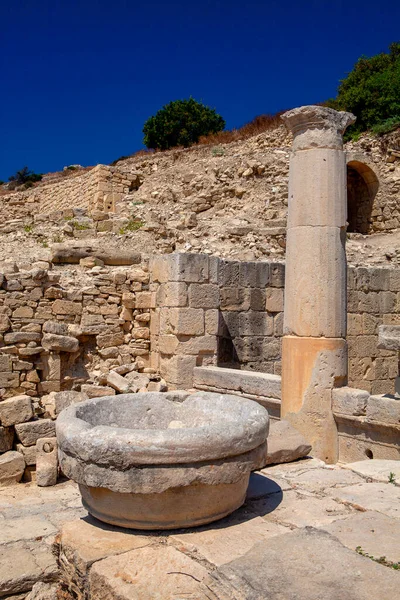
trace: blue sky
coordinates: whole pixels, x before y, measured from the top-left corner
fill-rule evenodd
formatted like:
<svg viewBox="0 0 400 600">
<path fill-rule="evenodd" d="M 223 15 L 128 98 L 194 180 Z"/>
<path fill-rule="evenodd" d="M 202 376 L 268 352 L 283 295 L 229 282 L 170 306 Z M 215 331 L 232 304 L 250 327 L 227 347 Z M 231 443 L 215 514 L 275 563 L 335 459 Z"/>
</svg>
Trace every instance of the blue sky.
<svg viewBox="0 0 400 600">
<path fill-rule="evenodd" d="M 380 2 L 369 0 L 246 0 L 171 0 L 147 2 L 126 0 L 0 0 L 0 179 L 7 180 L 9 175 L 26 165 L 36 172 L 54 171 L 72 163 L 87 165 L 110 162 L 122 155 L 130 154 L 142 147 L 142 128 L 146 119 L 171 100 L 192 96 L 215 108 L 225 118 L 228 128 L 240 126 L 257 115 L 324 100 L 335 95 L 339 80 L 349 72 L 360 55 L 370 56 L 387 49 L 390 42 L 400 40 L 400 0 Z"/>
</svg>

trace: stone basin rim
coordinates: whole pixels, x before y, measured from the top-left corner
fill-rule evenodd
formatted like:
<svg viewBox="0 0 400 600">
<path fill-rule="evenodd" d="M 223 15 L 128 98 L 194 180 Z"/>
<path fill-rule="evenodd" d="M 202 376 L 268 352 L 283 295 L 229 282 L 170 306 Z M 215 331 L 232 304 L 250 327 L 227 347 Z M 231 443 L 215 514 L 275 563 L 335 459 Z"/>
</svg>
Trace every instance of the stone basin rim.
<svg viewBox="0 0 400 600">
<path fill-rule="evenodd" d="M 171 402 L 164 393 L 152 392 L 94 398 L 67 408 L 59 415 L 56 424 L 58 442 L 61 451 L 84 462 L 107 465 L 108 461 L 115 468 L 117 463 L 123 469 L 136 465 L 151 465 L 195 463 L 235 456 L 245 453 L 261 445 L 268 435 L 269 419 L 267 411 L 260 405 L 253 401 L 236 396 L 205 392 L 194 393 L 178 404 L 189 411 L 193 408 L 198 413 L 202 411 L 214 421 L 203 426 L 185 427 L 174 429 L 165 428 L 155 429 L 140 429 L 91 424 L 76 415 L 88 407 L 101 410 L 101 406 L 121 406 L 121 410 L 138 410 L 138 405 L 155 401 L 155 411 L 164 401 L 166 410 Z"/>
</svg>

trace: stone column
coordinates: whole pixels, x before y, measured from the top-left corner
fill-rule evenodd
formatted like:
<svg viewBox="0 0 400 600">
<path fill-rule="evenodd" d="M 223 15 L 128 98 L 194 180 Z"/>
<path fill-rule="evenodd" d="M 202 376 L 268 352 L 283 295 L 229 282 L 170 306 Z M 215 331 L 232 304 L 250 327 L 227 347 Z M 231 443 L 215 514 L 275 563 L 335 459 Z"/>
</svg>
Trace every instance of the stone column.
<svg viewBox="0 0 400 600">
<path fill-rule="evenodd" d="M 317 106 L 306 106 L 286 112 L 282 118 L 294 137 L 290 161 L 284 313 L 284 333 L 282 349 L 282 403 L 281 416 L 289 421 L 312 443 L 314 456 L 330 463 L 337 462 L 337 430 L 331 407 L 332 388 L 346 383 L 347 372 L 346 321 L 346 267 L 345 244 L 347 209 L 346 186 L 346 163 L 342 137 L 346 127 L 356 120 L 352 114 Z"/>
</svg>

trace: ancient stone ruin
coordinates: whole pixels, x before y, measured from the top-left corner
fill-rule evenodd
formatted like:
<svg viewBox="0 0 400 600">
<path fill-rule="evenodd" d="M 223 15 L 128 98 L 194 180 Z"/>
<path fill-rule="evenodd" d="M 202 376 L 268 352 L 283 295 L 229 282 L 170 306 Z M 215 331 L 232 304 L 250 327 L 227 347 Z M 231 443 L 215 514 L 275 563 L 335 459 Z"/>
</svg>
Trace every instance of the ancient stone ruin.
<svg viewBox="0 0 400 600">
<path fill-rule="evenodd" d="M 3 256 L 0 279 L 0 517 L 7 521 L 4 537 L 10 556 L 25 555 L 22 570 L 4 571 L 0 546 L 0 597 L 15 597 L 37 587 L 30 600 L 62 592 L 67 599 L 154 598 L 164 584 L 161 598 L 186 597 L 216 599 L 266 597 L 275 573 L 263 579 L 264 564 L 281 564 L 284 542 L 324 557 L 362 572 L 371 593 L 393 589 L 394 578 L 381 576 L 379 568 L 348 542 L 335 517 L 354 519 L 354 530 L 371 531 L 370 520 L 396 532 L 396 525 L 385 523 L 396 511 L 364 500 L 375 487 L 377 496 L 396 500 L 400 444 L 399 359 L 400 276 L 395 249 L 378 266 L 353 259 L 370 233 L 395 231 L 400 226 L 398 164 L 392 145 L 382 151 L 370 138 L 343 146 L 343 133 L 355 117 L 322 107 L 306 106 L 282 115 L 287 128 L 244 144 L 252 158 L 238 165 L 235 145 L 207 160 L 202 148 L 98 167 L 24 192 L 3 193 L 4 234 L 25 226 L 9 243 L 21 246 L 21 256 Z M 29 517 L 36 535 L 14 534 L 8 520 L 11 489 L 32 501 L 34 489 L 44 507 L 53 493 L 62 495 L 57 508 L 45 508 L 46 534 L 39 517 Z M 125 533 L 114 526 L 150 530 L 197 527 L 224 518 L 228 519 L 197 531 L 149 536 Z M 217 236 L 214 220 L 234 210 L 229 203 L 244 210 Z M 44 241 L 44 225 L 54 229 L 54 239 L 31 259 L 24 254 Z M 53 554 L 35 539 L 58 534 Z M 203 166 L 205 176 L 180 170 L 180 162 L 192 169 L 192 160 Z M 251 218 L 245 202 L 267 200 Z M 332 579 L 333 598 L 345 597 L 341 583 Z M 355 505 L 367 512 L 358 524 Z M 279 507 L 287 492 L 291 508 Z M 155 177 L 160 177 L 160 191 L 151 187 Z M 220 548 L 213 538 L 216 531 L 224 541 Z M 38 227 L 33 247 L 31 227 Z M 268 546 L 276 535 L 277 546 Z M 297 597 L 308 598 L 306 589 Z"/>
</svg>

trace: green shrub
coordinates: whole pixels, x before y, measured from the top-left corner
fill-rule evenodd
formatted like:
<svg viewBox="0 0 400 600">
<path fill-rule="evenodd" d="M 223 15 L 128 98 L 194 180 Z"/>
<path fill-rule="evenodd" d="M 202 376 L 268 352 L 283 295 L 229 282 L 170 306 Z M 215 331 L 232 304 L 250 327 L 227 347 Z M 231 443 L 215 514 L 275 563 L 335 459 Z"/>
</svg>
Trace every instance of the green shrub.
<svg viewBox="0 0 400 600">
<path fill-rule="evenodd" d="M 144 135 L 144 143 L 148 148 L 165 150 L 172 147 L 181 146 L 187 147 L 198 142 L 199 138 L 208 134 L 222 131 L 225 126 L 225 121 L 216 111 L 193 99 L 193 97 L 185 100 L 179 100 L 173 101 L 166 105 L 153 116 L 148 119 L 144 125 L 143 131 Z"/>
<path fill-rule="evenodd" d="M 28 224 L 24 226 L 24 231 L 27 233 L 31 233 L 33 230 L 33 226 Z"/>
<path fill-rule="evenodd" d="M 146 224 L 142 221 L 137 219 L 131 219 L 124 227 L 120 227 L 119 232 L 120 235 L 124 235 L 128 232 L 133 232 L 138 230 Z"/>
<path fill-rule="evenodd" d="M 372 127 L 372 132 L 378 135 L 382 135 L 386 133 L 390 133 L 391 131 L 395 130 L 400 127 L 400 116 L 395 116 L 384 121 Z"/>
<path fill-rule="evenodd" d="M 355 133 L 360 133 L 372 128 L 382 126 L 393 119 L 400 121 L 400 43 L 392 43 L 389 48 L 389 53 L 382 53 L 370 58 L 362 57 L 358 60 L 353 69 L 340 83 L 336 99 L 329 100 L 325 104 L 339 110 L 351 111 L 357 118 L 357 122 L 348 129 L 347 137 L 351 137 Z"/>
</svg>

